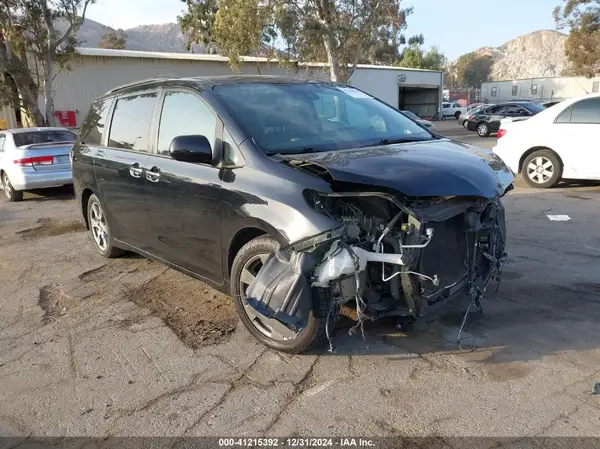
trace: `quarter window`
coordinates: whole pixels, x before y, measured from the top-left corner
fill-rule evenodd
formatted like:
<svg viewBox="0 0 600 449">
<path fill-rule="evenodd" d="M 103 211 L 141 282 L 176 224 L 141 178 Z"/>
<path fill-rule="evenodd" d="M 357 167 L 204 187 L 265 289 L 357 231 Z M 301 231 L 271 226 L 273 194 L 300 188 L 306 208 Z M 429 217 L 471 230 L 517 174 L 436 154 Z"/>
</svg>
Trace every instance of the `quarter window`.
<svg viewBox="0 0 600 449">
<path fill-rule="evenodd" d="M 570 123 L 571 121 L 571 112 L 572 108 L 570 107 L 569 107 L 560 114 L 557 118 L 555 122 L 558 123 Z"/>
<path fill-rule="evenodd" d="M 98 100 L 93 102 L 83 124 L 82 125 L 80 133 L 80 138 L 82 143 L 90 145 L 100 145 L 107 118 L 108 112 L 111 102 L 108 98 L 103 100 Z"/>
<path fill-rule="evenodd" d="M 109 141 L 109 146 L 117 148 L 121 148 L 145 152 L 149 151 L 149 135 L 152 116 L 157 97 L 157 92 L 145 93 L 118 99 L 113 116 L 110 132 Z"/>
<path fill-rule="evenodd" d="M 571 123 L 577 123 L 600 124 L 600 98 L 595 98 L 593 99 L 584 100 L 572 105 Z"/>
<path fill-rule="evenodd" d="M 215 149 L 215 131 L 217 122 L 214 115 L 201 99 L 189 93 L 183 92 L 167 92 L 164 100 L 159 129 L 157 153 L 163 155 L 168 155 L 170 143 L 175 137 L 183 135 L 202 135 L 206 137 L 211 144 L 212 148 Z"/>
</svg>

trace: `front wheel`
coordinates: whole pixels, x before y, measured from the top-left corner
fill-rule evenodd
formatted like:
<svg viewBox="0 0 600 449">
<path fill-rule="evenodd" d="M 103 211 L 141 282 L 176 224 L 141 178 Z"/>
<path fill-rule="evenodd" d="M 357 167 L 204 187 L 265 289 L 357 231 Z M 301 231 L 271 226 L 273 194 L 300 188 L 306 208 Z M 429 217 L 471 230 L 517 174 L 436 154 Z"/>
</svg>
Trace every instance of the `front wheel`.
<svg viewBox="0 0 600 449">
<path fill-rule="evenodd" d="M 16 191 L 13 187 L 6 173 L 2 173 L 2 182 L 3 188 L 5 195 L 9 201 L 14 202 L 21 201 L 23 198 L 23 191 Z"/>
<path fill-rule="evenodd" d="M 550 150 L 538 150 L 529 155 L 524 161 L 522 171 L 523 177 L 527 184 L 535 188 L 549 188 L 555 185 L 559 182 L 562 175 L 562 165 L 556 154 Z"/>
<path fill-rule="evenodd" d="M 267 319 L 255 310 L 247 303 L 245 293 L 247 288 L 257 275 L 269 256 L 278 248 L 278 243 L 271 236 L 262 236 L 254 239 L 243 246 L 237 254 L 232 265 L 230 281 L 230 289 L 238 315 L 246 328 L 255 338 L 265 345 L 279 351 L 297 354 L 308 350 L 320 341 L 324 337 L 329 303 L 325 290 L 321 289 L 314 289 L 313 303 L 307 326 L 294 337 L 286 339 L 270 326 Z"/>
<path fill-rule="evenodd" d="M 461 114 L 461 112 L 457 111 L 454 116 L 456 120 L 458 120 Z"/>
<path fill-rule="evenodd" d="M 110 228 L 103 209 L 98 198 L 94 193 L 89 198 L 87 210 L 88 223 L 91 235 L 95 245 L 96 250 L 103 256 L 109 258 L 113 258 L 121 256 L 125 251 L 120 248 L 113 246 Z"/>
</svg>

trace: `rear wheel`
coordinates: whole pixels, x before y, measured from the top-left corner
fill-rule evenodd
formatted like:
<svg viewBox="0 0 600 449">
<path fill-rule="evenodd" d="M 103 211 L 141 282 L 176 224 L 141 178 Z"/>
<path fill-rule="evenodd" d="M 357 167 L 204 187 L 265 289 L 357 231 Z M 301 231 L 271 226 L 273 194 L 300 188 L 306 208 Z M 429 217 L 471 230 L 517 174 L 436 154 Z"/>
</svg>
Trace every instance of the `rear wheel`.
<svg viewBox="0 0 600 449">
<path fill-rule="evenodd" d="M 271 236 L 262 236 L 254 239 L 242 247 L 234 259 L 231 271 L 230 290 L 233 297 L 235 306 L 239 316 L 244 325 L 255 338 L 265 345 L 277 350 L 290 353 L 300 353 L 309 349 L 321 340 L 324 335 L 329 303 L 325 290 L 321 289 L 315 289 L 313 295 L 313 303 L 307 326 L 293 338 L 287 339 L 280 335 L 276 330 L 269 326 L 267 319 L 248 304 L 246 300 L 245 292 L 260 270 L 270 254 L 278 248 L 278 243 Z"/>
<path fill-rule="evenodd" d="M 16 191 L 13 187 L 6 173 L 2 173 L 2 182 L 3 188 L 5 195 L 9 201 L 14 202 L 23 200 L 23 191 Z"/>
<path fill-rule="evenodd" d="M 124 250 L 113 246 L 110 228 L 103 209 L 98 197 L 93 193 L 88 200 L 87 213 L 89 227 L 92 239 L 98 252 L 103 256 L 109 258 L 113 258 L 121 256 L 124 252 Z"/>
<path fill-rule="evenodd" d="M 461 112 L 459 111 L 457 111 L 454 116 L 455 116 L 455 119 L 458 120 L 461 114 Z"/>
<path fill-rule="evenodd" d="M 553 151 L 548 149 L 535 151 L 524 160 L 522 168 L 522 175 L 527 184 L 536 188 L 548 188 L 554 186 L 559 182 L 562 175 L 562 165 L 558 157 Z"/>
<path fill-rule="evenodd" d="M 482 137 L 487 137 L 490 135 L 490 131 L 488 123 L 482 122 L 478 124 L 476 129 L 479 136 Z"/>
</svg>

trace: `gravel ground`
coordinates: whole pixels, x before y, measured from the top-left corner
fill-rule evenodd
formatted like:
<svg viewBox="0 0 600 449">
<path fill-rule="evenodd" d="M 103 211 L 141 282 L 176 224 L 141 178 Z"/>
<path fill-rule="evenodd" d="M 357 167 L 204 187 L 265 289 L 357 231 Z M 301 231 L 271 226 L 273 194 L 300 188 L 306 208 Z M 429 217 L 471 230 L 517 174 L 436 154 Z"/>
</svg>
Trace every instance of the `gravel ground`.
<svg viewBox="0 0 600 449">
<path fill-rule="evenodd" d="M 99 257 L 79 222 L 70 189 L 54 189 L 26 196 L 26 201 L 13 204 L 0 201 L 0 435 L 87 436 L 133 435 L 144 436 L 287 436 L 350 435 L 407 437 L 433 435 L 445 438 L 449 446 L 460 447 L 452 437 L 494 436 L 510 438 L 512 442 L 531 436 L 600 436 L 600 396 L 591 395 L 594 382 L 600 382 L 600 241 L 597 225 L 600 212 L 600 186 L 564 187 L 541 192 L 519 187 L 506 198 L 510 257 L 497 293 L 493 287 L 485 300 L 485 313 L 470 324 L 467 335 L 478 349 L 464 352 L 456 346 L 456 334 L 466 304 L 457 303 L 406 332 L 398 332 L 390 320 L 367 324 L 365 341 L 342 325 L 335 335 L 336 352 L 330 355 L 322 347 L 308 355 L 290 356 L 271 351 L 254 341 L 238 322 L 230 300 L 205 285 L 154 262 L 132 255 L 112 261 Z M 546 214 L 569 214 L 571 222 L 550 222 Z"/>
</svg>

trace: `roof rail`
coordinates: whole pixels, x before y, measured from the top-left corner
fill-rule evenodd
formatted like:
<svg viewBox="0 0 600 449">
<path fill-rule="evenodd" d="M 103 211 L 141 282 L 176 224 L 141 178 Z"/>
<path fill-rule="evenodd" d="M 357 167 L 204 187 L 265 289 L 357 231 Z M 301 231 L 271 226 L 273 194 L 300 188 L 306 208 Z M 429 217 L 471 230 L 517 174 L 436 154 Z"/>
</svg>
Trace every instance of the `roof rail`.
<svg viewBox="0 0 600 449">
<path fill-rule="evenodd" d="M 111 89 L 104 94 L 107 95 L 132 86 L 144 86 L 142 85 L 162 80 L 169 79 L 178 78 L 174 75 L 159 75 L 154 77 L 146 79 L 139 80 L 121 85 Z"/>
</svg>

